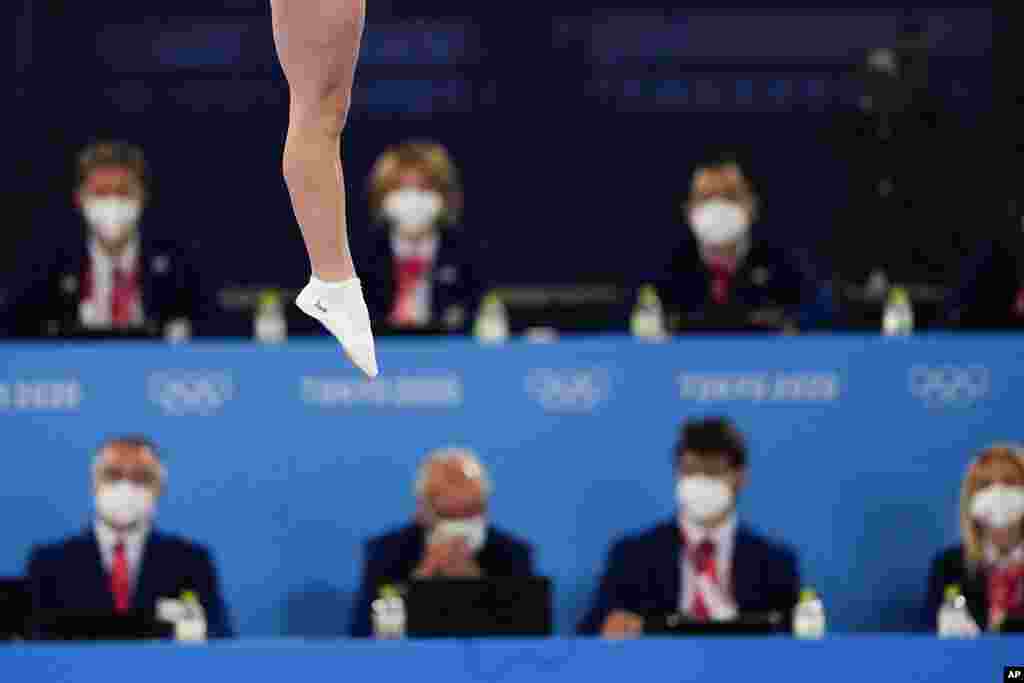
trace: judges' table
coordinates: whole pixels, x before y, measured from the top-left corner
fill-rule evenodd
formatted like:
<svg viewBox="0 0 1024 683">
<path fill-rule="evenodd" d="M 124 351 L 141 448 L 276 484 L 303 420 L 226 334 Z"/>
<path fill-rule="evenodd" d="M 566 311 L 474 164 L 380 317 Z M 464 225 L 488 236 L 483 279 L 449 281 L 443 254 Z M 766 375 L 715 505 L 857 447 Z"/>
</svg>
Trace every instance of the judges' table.
<svg viewBox="0 0 1024 683">
<path fill-rule="evenodd" d="M 1024 637 L 989 638 L 976 641 L 943 641 L 928 636 L 888 636 L 851 636 L 808 642 L 780 638 L 650 639 L 627 642 L 607 642 L 589 639 L 564 639 L 525 641 L 449 641 L 387 642 L 278 640 L 199 645 L 12 646 L 0 649 L 2 681 L 68 683 L 119 680 L 124 672 L 135 672 L 149 683 L 180 683 L 184 681 L 305 681 L 382 681 L 443 680 L 447 683 L 578 681 L 626 681 L 640 674 L 669 682 L 777 681 L 819 683 L 908 683 L 913 681 L 1002 682 L 1004 666 L 1024 664 Z"/>
<path fill-rule="evenodd" d="M 409 520 L 415 509 L 412 479 L 425 452 L 454 442 L 477 450 L 496 484 L 489 519 L 533 543 L 538 570 L 553 578 L 557 633 L 568 636 L 588 606 L 612 538 L 673 516 L 675 504 L 670 454 L 682 420 L 709 414 L 728 414 L 750 438 L 750 482 L 739 499 L 742 519 L 792 545 L 800 557 L 803 581 L 824 596 L 832 631 L 902 632 L 919 626 L 930 558 L 958 537 L 958 487 L 969 459 L 988 442 L 1021 439 L 1023 337 L 942 336 L 895 339 L 845 336 L 693 338 L 648 345 L 619 337 L 565 340 L 556 344 L 485 346 L 462 340 L 380 340 L 381 376 L 369 382 L 349 367 L 337 345 L 329 340 L 264 347 L 243 343 L 167 346 L 159 344 L 0 345 L 0 426 L 6 455 L 0 486 L 0 519 L 19 521 L 5 526 L 0 547 L 0 576 L 19 574 L 33 545 L 79 530 L 90 517 L 89 464 L 98 441 L 114 432 L 149 434 L 161 447 L 171 483 L 160 502 L 157 524 L 210 546 L 238 632 L 246 637 L 345 635 L 358 584 L 365 538 Z"/>
</svg>

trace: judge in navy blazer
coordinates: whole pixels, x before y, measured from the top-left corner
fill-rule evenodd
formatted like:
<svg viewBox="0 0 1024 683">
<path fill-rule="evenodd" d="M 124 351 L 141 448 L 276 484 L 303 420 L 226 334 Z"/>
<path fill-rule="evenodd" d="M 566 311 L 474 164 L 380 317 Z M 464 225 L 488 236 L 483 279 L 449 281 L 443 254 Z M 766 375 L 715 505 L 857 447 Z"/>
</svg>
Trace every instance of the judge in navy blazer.
<svg viewBox="0 0 1024 683">
<path fill-rule="evenodd" d="M 678 315 L 681 321 L 690 318 L 705 319 L 705 324 L 772 329 L 796 325 L 800 329 L 827 326 L 835 313 L 830 290 L 818 284 L 805 259 L 759 236 L 756 224 L 760 214 L 759 199 L 748 177 L 735 158 L 726 154 L 717 154 L 697 166 L 691 181 L 689 195 L 683 206 L 690 230 L 672 254 L 660 287 L 665 305 L 673 316 Z"/>
<path fill-rule="evenodd" d="M 78 158 L 78 177 L 73 198 L 85 230 L 78 224 L 40 234 L 40 243 L 27 247 L 32 253 L 23 256 L 0 290 L 0 335 L 16 337 L 60 337 L 127 331 L 157 336 L 173 331 L 178 335 L 187 335 L 206 324 L 209 314 L 190 249 L 172 240 L 156 237 L 149 225 L 143 230 L 143 217 L 148 200 L 148 170 L 141 148 L 125 143 L 98 143 L 85 148 Z"/>
<path fill-rule="evenodd" d="M 418 512 L 415 521 L 398 529 L 370 539 L 366 542 L 364 567 L 351 625 L 351 634 L 356 637 L 372 636 L 371 606 L 383 585 L 401 586 L 412 578 L 427 579 L 434 577 L 475 578 L 488 576 L 505 577 L 528 577 L 534 575 L 531 547 L 527 542 L 489 523 L 486 517 L 486 503 L 491 487 L 485 470 L 477 458 L 468 450 L 448 448 L 433 452 L 421 467 L 416 482 Z"/>
<path fill-rule="evenodd" d="M 163 486 L 164 474 L 152 443 L 140 437 L 124 437 L 108 441 L 99 452 L 93 466 L 97 515 L 92 525 L 78 534 L 52 544 L 38 546 L 31 551 L 27 566 L 27 577 L 35 625 L 32 629 L 34 637 L 46 637 L 38 622 L 45 613 L 59 610 L 112 612 L 134 610 L 153 612 L 159 598 L 180 598 L 185 591 L 194 592 L 203 607 L 209 638 L 227 638 L 234 634 L 222 595 L 215 565 L 207 548 L 184 538 L 156 530 L 152 525 L 155 502 Z"/>
<path fill-rule="evenodd" d="M 367 296 L 367 305 L 376 328 L 398 331 L 466 332 L 473 321 L 485 288 L 479 268 L 481 248 L 461 226 L 462 190 L 456 166 L 445 148 L 437 143 L 409 141 L 387 148 L 376 161 L 369 180 L 369 209 L 377 224 L 368 236 L 367 242 L 356 250 Z"/>
<path fill-rule="evenodd" d="M 620 637 L 642 633 L 645 619 L 679 612 L 699 621 L 735 619 L 746 614 L 777 612 L 788 615 L 797 602 L 800 585 L 797 557 L 792 550 L 761 535 L 736 518 L 735 497 L 746 481 L 746 447 L 740 433 L 727 420 L 715 418 L 686 423 L 676 448 L 677 494 L 681 508 L 678 516 L 641 533 L 627 536 L 613 544 L 593 604 L 578 627 L 581 634 Z"/>
</svg>

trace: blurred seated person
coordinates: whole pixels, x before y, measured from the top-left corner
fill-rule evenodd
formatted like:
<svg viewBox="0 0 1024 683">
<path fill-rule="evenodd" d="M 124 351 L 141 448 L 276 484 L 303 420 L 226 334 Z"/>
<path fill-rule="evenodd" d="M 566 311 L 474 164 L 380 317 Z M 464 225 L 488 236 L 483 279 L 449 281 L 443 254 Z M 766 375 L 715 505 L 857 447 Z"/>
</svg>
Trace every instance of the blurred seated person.
<svg viewBox="0 0 1024 683">
<path fill-rule="evenodd" d="M 698 166 L 692 178 L 688 199 L 683 207 L 692 232 L 672 254 L 669 270 L 660 289 L 669 316 L 684 321 L 670 327 L 686 327 L 686 320 L 697 321 L 712 328 L 755 329 L 807 328 L 825 324 L 832 313 L 827 290 L 820 287 L 795 257 L 755 234 L 752 228 L 758 217 L 758 198 L 738 162 L 730 156 L 718 156 Z"/>
<path fill-rule="evenodd" d="M 465 332 L 471 324 L 482 296 L 483 286 L 477 271 L 477 250 L 459 224 L 462 206 L 462 192 L 456 167 L 445 148 L 438 144 L 426 142 L 407 142 L 387 149 L 374 164 L 369 182 L 370 208 L 379 228 L 371 236 L 371 244 L 358 255 L 368 262 L 360 271 L 369 282 L 364 288 L 374 325 L 393 330 L 421 330 Z"/>
<path fill-rule="evenodd" d="M 0 314 L 0 328 L 10 336 L 41 337 L 129 333 L 188 338 L 203 306 L 195 273 L 181 248 L 142 229 L 142 219 L 149 197 L 149 173 L 142 149 L 122 142 L 100 142 L 86 147 L 78 157 L 74 205 L 83 219 L 85 230 L 70 228 L 38 230 L 40 256 L 24 260 L 22 273 L 16 273 Z"/>
<path fill-rule="evenodd" d="M 415 484 L 417 510 L 414 522 L 398 529 L 370 539 L 365 546 L 365 562 L 352 625 L 352 636 L 365 637 L 372 635 L 371 606 L 383 586 L 407 583 L 410 579 L 451 578 L 516 577 L 524 578 L 534 576 L 531 546 L 488 521 L 487 508 L 491 487 L 489 478 L 478 458 L 467 450 L 448 448 L 432 452 L 420 467 Z"/>
<path fill-rule="evenodd" d="M 953 293 L 947 305 L 947 320 L 952 327 L 969 330 L 1012 330 L 1024 328 L 1024 231 L 1020 222 L 1014 221 L 1013 227 L 996 238 L 981 245 L 969 261 L 960 284 Z"/>
<path fill-rule="evenodd" d="M 112 439 L 103 445 L 94 460 L 91 473 L 96 517 L 84 530 L 59 542 L 35 547 L 31 552 L 27 567 L 27 577 L 34 615 L 55 611 L 124 614 L 134 611 L 153 613 L 160 598 L 180 599 L 184 591 L 194 592 L 205 612 L 208 637 L 225 638 L 233 635 L 228 612 L 222 597 L 217 572 L 209 551 L 204 547 L 180 536 L 164 533 L 153 526 L 156 504 L 166 485 L 166 473 L 158 458 L 155 446 L 145 438 L 132 436 Z"/>
<path fill-rule="evenodd" d="M 676 516 L 640 533 L 626 536 L 613 544 L 592 606 L 577 629 L 581 634 L 626 637 L 643 633 L 645 619 L 672 614 L 682 614 L 695 621 L 726 621 L 778 612 L 788 616 L 797 602 L 800 584 L 797 559 L 792 550 L 764 537 L 736 517 L 736 498 L 747 482 L 747 448 L 743 438 L 732 423 L 719 417 L 685 423 L 675 450 L 675 485 L 679 508 Z"/>
<path fill-rule="evenodd" d="M 972 621 L 961 626 L 966 633 L 997 632 L 1007 618 L 1024 619 L 1024 453 L 1019 446 L 994 445 L 981 453 L 969 466 L 961 487 L 960 510 L 961 544 L 944 550 L 933 561 L 929 580 L 926 604 L 926 620 L 934 630 L 937 625 L 937 617 L 947 586 L 959 586 L 965 599 Z"/>
</svg>

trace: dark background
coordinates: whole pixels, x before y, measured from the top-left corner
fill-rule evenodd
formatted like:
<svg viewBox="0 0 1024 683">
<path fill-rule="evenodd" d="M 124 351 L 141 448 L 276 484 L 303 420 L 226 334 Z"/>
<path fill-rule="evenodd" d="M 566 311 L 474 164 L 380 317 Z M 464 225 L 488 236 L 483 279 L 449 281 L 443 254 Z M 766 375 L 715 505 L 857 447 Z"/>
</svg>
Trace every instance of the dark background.
<svg viewBox="0 0 1024 683">
<path fill-rule="evenodd" d="M 368 229 L 364 181 L 374 158 L 387 145 L 412 136 L 435 139 L 449 146 L 463 173 L 466 193 L 465 227 L 486 242 L 483 269 L 497 283 L 641 282 L 655 277 L 682 231 L 677 206 L 695 162 L 710 146 L 739 151 L 762 194 L 764 214 L 757 230 L 810 255 L 824 279 L 839 271 L 855 281 L 890 251 L 896 277 L 946 284 L 954 280 L 960 253 L 999 227 L 1017 187 L 997 170 L 1019 139 L 1006 111 L 1016 96 L 1000 89 L 1001 109 L 995 108 L 993 29 L 1010 30 L 990 8 L 673 8 L 640 2 L 624 8 L 564 0 L 544 3 L 390 2 L 371 0 L 353 110 L 344 145 L 354 248 Z M 146 228 L 195 241 L 212 291 L 230 285 L 302 286 L 309 270 L 278 167 L 287 119 L 287 90 L 274 54 L 267 1 L 96 3 L 22 0 L 15 27 L 15 95 L 9 148 L 15 171 L 0 262 L 5 273 L 54 231 L 78 228 L 70 203 L 74 152 L 92 139 L 111 137 L 137 141 L 148 152 L 155 180 Z M 870 193 L 881 162 L 859 154 L 857 101 L 865 86 L 857 71 L 867 48 L 894 44 L 912 26 L 927 38 L 929 87 L 940 112 L 940 127 L 900 160 L 916 188 L 891 199 L 913 208 L 912 218 L 895 221 L 860 198 Z"/>
</svg>

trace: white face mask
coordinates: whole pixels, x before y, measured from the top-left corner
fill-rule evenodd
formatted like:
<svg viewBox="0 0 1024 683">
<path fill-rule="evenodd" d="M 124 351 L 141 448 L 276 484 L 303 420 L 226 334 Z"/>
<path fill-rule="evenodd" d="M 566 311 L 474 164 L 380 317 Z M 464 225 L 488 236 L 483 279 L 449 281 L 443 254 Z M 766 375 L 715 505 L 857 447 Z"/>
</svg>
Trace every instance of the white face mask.
<svg viewBox="0 0 1024 683">
<path fill-rule="evenodd" d="M 118 241 L 134 228 L 141 214 L 142 205 L 140 200 L 120 197 L 90 197 L 83 200 L 83 212 L 86 220 L 90 227 L 101 239 L 111 242 Z"/>
<path fill-rule="evenodd" d="M 732 489 L 724 479 L 702 475 L 683 476 L 677 482 L 676 493 L 678 502 L 685 516 L 689 517 L 699 522 L 709 521 L 721 515 L 730 509 L 733 503 L 733 494 Z"/>
<path fill-rule="evenodd" d="M 981 522 L 990 528 L 1003 529 L 1020 522 L 1024 517 L 1024 486 L 1012 486 L 1001 484 L 993 484 L 974 494 L 971 504 L 971 515 L 974 520 Z"/>
<path fill-rule="evenodd" d="M 480 515 L 471 518 L 452 520 L 441 520 L 434 527 L 431 534 L 431 542 L 450 540 L 456 538 L 463 538 L 472 553 L 477 553 L 482 549 L 486 541 L 487 525 L 484 516 Z"/>
<path fill-rule="evenodd" d="M 748 232 L 750 225 L 750 219 L 748 211 L 740 204 L 734 201 L 719 199 L 712 199 L 703 202 L 693 208 L 690 213 L 690 224 L 696 236 L 701 243 L 710 246 L 720 246 L 730 244 L 739 240 Z"/>
<path fill-rule="evenodd" d="M 420 234 L 431 228 L 440 217 L 443 210 L 443 199 L 440 193 L 433 191 L 408 188 L 394 191 L 388 194 L 384 199 L 382 208 L 384 216 L 396 226 L 402 233 Z"/>
<path fill-rule="evenodd" d="M 95 500 L 96 510 L 102 520 L 115 527 L 125 527 L 148 521 L 152 518 L 155 505 L 154 496 L 148 488 L 128 481 L 119 481 L 114 483 L 101 485 L 97 491 Z"/>
</svg>

